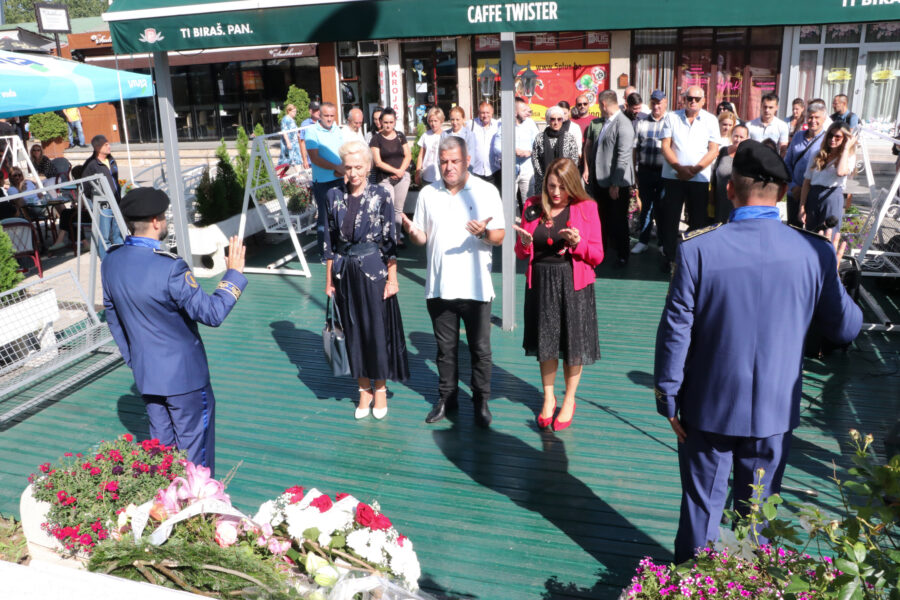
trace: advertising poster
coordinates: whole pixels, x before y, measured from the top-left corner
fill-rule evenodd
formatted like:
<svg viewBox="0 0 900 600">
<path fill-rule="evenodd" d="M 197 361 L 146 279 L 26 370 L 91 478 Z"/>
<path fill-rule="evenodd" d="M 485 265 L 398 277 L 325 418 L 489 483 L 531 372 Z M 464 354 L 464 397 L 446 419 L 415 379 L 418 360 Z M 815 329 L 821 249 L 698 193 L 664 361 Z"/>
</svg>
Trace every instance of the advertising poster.
<svg viewBox="0 0 900 600">
<path fill-rule="evenodd" d="M 529 98 L 524 92 L 518 74 L 516 81 L 516 95 L 529 100 L 532 110 L 532 118 L 537 121 L 543 121 L 547 109 L 565 99 L 574 107 L 576 97 L 583 93 L 586 94 L 590 103 L 589 112 L 596 116 L 600 115 L 597 99 L 600 92 L 610 88 L 609 80 L 610 74 L 609 51 L 595 51 L 593 52 L 564 52 L 516 53 L 516 62 L 522 65 L 531 64 L 531 68 L 537 75 L 538 79 L 534 95 Z M 477 65 L 479 74 L 484 68 L 485 59 L 479 59 Z"/>
</svg>

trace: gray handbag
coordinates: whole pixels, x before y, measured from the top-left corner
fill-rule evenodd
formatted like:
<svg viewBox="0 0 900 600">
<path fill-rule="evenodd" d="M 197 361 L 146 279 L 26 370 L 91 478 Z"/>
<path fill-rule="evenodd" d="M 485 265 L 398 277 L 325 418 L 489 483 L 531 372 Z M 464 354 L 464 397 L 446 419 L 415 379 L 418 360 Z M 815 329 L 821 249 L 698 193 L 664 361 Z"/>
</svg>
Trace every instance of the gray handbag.
<svg viewBox="0 0 900 600">
<path fill-rule="evenodd" d="M 347 376 L 351 374 L 345 338 L 339 314 L 333 305 L 331 295 L 327 299 L 325 325 L 322 332 L 323 347 L 326 360 L 331 367 L 334 376 Z"/>
</svg>

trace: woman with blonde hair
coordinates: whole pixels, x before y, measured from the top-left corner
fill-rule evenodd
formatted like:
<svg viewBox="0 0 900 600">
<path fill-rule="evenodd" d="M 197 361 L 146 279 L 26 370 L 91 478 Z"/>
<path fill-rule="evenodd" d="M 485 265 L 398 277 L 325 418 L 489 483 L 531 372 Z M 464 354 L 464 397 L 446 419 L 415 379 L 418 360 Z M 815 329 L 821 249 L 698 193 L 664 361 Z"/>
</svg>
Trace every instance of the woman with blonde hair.
<svg viewBox="0 0 900 600">
<path fill-rule="evenodd" d="M 438 163 L 438 147 L 442 138 L 442 128 L 445 116 L 442 110 L 438 107 L 431 107 L 426 114 L 426 122 L 429 128 L 419 139 L 416 143 L 419 149 L 416 165 L 416 173 L 415 178 L 416 184 L 421 186 L 433 183 L 440 178 Z"/>
<path fill-rule="evenodd" d="M 368 183 L 368 175 L 373 162 L 369 147 L 357 140 L 346 142 L 338 151 L 345 171 L 345 187 L 334 188 L 328 192 L 328 233 L 325 237 L 324 254 L 326 261 L 326 294 L 332 298 L 344 329 L 351 376 L 357 379 L 360 395 L 355 417 L 361 419 L 371 414 L 379 420 L 387 415 L 387 379 L 402 381 L 410 377 L 402 321 L 396 295 L 398 291 L 394 211 L 389 192 L 382 186 Z"/>
<path fill-rule="evenodd" d="M 799 207 L 799 218 L 808 231 L 824 231 L 826 219 L 833 216 L 837 221 L 835 232 L 839 233 L 844 211 L 844 189 L 848 177 L 854 170 L 856 158 L 856 137 L 845 122 L 835 122 L 827 130 L 819 151 L 809 163 L 804 178 Z"/>
<path fill-rule="evenodd" d="M 543 181 L 542 194 L 526 199 L 520 226 L 513 226 L 518 235 L 514 249 L 520 259 L 527 260 L 523 347 L 527 356 L 536 356 L 539 362 L 543 389 L 543 405 L 537 420 L 539 428 L 559 431 L 571 425 L 576 407 L 575 397 L 583 366 L 591 364 L 600 358 L 594 287 L 595 275 L 594 268 L 602 262 L 604 256 L 600 223 L 595 204 L 585 191 L 579 171 L 574 162 L 567 158 L 557 158 L 548 167 Z M 566 386 L 563 404 L 558 413 L 554 386 L 560 357 L 562 357 Z"/>
<path fill-rule="evenodd" d="M 732 131 L 735 126 L 739 124 L 734 113 L 728 110 L 724 110 L 718 114 L 717 120 L 718 119 L 720 135 L 719 145 L 721 149 L 732 143 Z"/>
<path fill-rule="evenodd" d="M 466 117 L 465 111 L 462 107 L 454 106 L 449 113 L 450 129 L 442 133 L 441 140 L 449 136 L 456 136 L 463 140 L 466 144 L 466 149 L 473 149 L 476 141 L 472 130 L 465 127 Z"/>
<path fill-rule="evenodd" d="M 280 152 L 279 165 L 283 165 L 287 164 L 292 167 L 303 164 L 300 146 L 300 133 L 297 127 L 296 120 L 297 110 L 296 106 L 292 104 L 285 105 L 285 114 L 280 123 L 282 132 Z"/>
</svg>

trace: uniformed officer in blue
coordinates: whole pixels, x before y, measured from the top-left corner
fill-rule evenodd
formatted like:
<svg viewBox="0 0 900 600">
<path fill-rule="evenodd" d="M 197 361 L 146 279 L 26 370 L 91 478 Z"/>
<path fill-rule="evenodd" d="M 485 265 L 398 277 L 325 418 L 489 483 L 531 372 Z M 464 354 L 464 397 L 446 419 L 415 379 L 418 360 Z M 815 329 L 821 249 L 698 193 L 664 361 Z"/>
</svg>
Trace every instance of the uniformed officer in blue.
<svg viewBox="0 0 900 600">
<path fill-rule="evenodd" d="M 860 331 L 863 314 L 846 293 L 838 277 L 837 266 L 844 251 L 823 236 L 782 225 L 775 202 L 783 196 L 791 177 L 779 155 L 756 141 L 744 141 L 734 157 L 732 178 L 726 187 L 734 208 L 728 223 L 685 234 L 676 255 L 675 270 L 657 334 L 655 364 L 655 391 L 658 412 L 668 418 L 677 437 L 682 489 L 681 515 L 675 542 L 675 559 L 678 564 L 693 557 L 695 549 L 719 538 L 718 529 L 727 498 L 729 473 L 734 469 L 734 507 L 743 511 L 757 469 L 764 469 L 765 495 L 779 492 L 793 429 L 798 426 L 804 336 L 812 320 L 834 343 L 850 343 Z"/>
<path fill-rule="evenodd" d="M 247 284 L 247 280 L 243 275 L 245 249 L 237 237 L 231 238 L 229 255 L 226 260 L 227 271 L 213 294 L 208 295 L 199 286 L 184 259 L 160 249 L 160 240 L 166 236 L 165 212 L 170 201 L 164 192 L 151 188 L 136 188 L 123 198 L 120 208 L 132 232 L 122 245 L 113 246 L 101 266 L 103 292 L 107 323 L 126 363 L 132 369 L 137 387 L 147 407 L 151 436 L 159 439 L 162 444 L 175 446 L 187 452 L 189 461 L 208 467 L 214 474 L 214 443 L 215 403 L 204 346 L 198 331 L 197 322 L 214 327 L 219 326 L 236 304 Z"/>
</svg>

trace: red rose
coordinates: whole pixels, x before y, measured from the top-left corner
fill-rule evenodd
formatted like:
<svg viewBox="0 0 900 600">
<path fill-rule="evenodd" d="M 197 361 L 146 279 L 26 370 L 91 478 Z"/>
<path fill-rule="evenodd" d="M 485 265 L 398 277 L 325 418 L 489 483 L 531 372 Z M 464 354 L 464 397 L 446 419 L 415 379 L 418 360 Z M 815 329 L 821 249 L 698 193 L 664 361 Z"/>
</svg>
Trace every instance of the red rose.
<svg viewBox="0 0 900 600">
<path fill-rule="evenodd" d="M 95 467 L 90 469 L 90 474 L 93 476 L 95 476 L 101 473 L 101 469 L 97 467 Z"/>
<path fill-rule="evenodd" d="M 323 513 L 327 511 L 331 508 L 333 504 L 330 497 L 324 494 L 311 501 L 310 505 L 319 509 L 320 513 Z"/>
<path fill-rule="evenodd" d="M 357 507 L 355 521 L 365 527 L 370 527 L 375 518 L 374 510 L 367 504 L 360 502 Z"/>
<path fill-rule="evenodd" d="M 95 522 L 91 525 L 91 527 L 92 531 L 96 532 L 102 529 L 102 525 L 100 521 L 99 520 Z"/>
<path fill-rule="evenodd" d="M 92 466 L 90 462 L 87 462 L 82 464 L 82 468 L 83 470 L 87 470 L 91 468 Z"/>
<path fill-rule="evenodd" d="M 293 486 L 285 490 L 285 494 L 291 494 L 290 503 L 294 504 L 302 500 L 304 496 L 304 491 L 303 487 L 299 486 Z"/>
<path fill-rule="evenodd" d="M 105 458 L 103 454 L 99 453 L 96 455 L 95 456 L 95 460 L 97 461 L 101 461 Z"/>
<path fill-rule="evenodd" d="M 57 492 L 57 497 L 59 502 L 64 502 L 67 496 L 67 493 L 63 490 L 59 490 L 61 491 Z"/>
<path fill-rule="evenodd" d="M 50 469 L 50 463 L 44 463 L 39 466 L 39 470 L 44 473 L 48 473 Z"/>
<path fill-rule="evenodd" d="M 102 494 L 103 493 L 98 493 L 96 497 L 97 500 L 101 500 L 101 502 L 104 498 Z"/>
<path fill-rule="evenodd" d="M 82 545 L 88 546 L 93 544 L 93 539 L 90 534 L 82 534 L 84 535 L 80 536 L 79 541 Z"/>
<path fill-rule="evenodd" d="M 113 481 L 106 483 L 105 488 L 106 491 L 115 492 L 118 490 L 119 485 L 117 481 Z"/>
<path fill-rule="evenodd" d="M 335 495 L 335 499 L 338 501 L 342 500 L 342 499 L 347 497 L 350 495 L 347 493 L 338 493 Z"/>
<path fill-rule="evenodd" d="M 374 519 L 370 527 L 373 531 L 389 529 L 392 525 L 389 519 L 385 515 L 381 514 L 377 514 Z"/>
<path fill-rule="evenodd" d="M 133 440 L 133 435 L 129 433 L 127 433 L 123 435 L 123 439 L 127 442 L 132 442 Z"/>
</svg>

